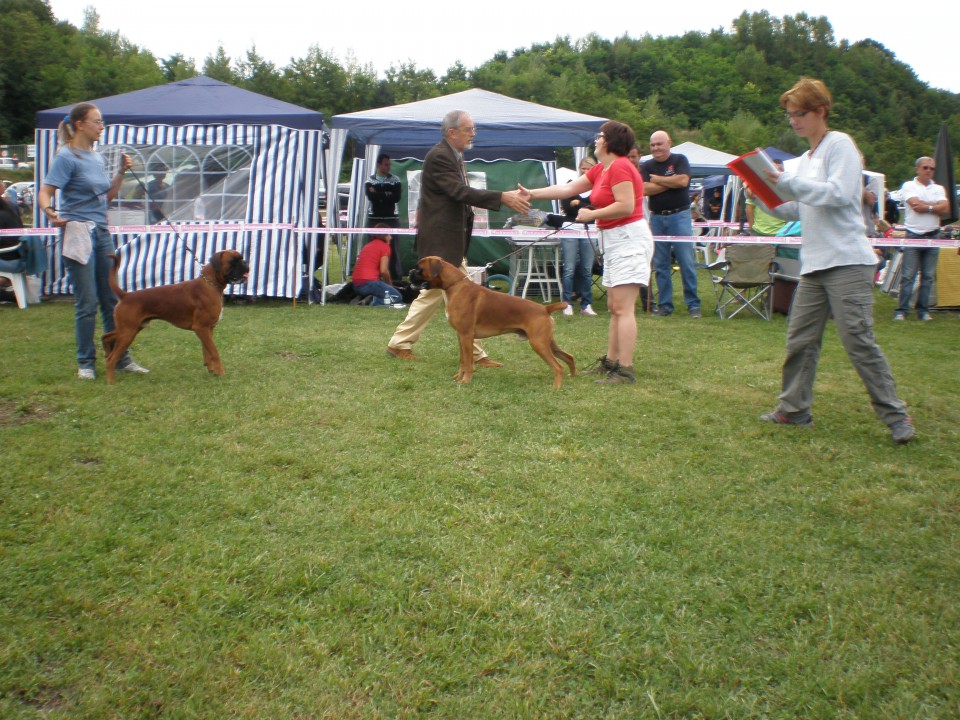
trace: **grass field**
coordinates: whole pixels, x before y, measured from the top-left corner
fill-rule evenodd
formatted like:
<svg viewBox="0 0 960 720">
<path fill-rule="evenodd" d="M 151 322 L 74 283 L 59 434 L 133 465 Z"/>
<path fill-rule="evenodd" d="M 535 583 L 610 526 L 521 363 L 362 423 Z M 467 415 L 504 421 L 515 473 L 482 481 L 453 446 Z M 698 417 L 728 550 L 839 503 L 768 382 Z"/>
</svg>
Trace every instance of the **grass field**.
<svg viewBox="0 0 960 720">
<path fill-rule="evenodd" d="M 29 718 L 954 718 L 960 715 L 960 451 L 960 317 L 940 314 L 931 323 L 893 323 L 891 299 L 878 296 L 876 331 L 919 431 L 915 443 L 894 447 L 830 327 L 819 372 L 813 430 L 766 426 L 756 417 L 776 404 L 786 320 L 716 319 L 705 301 L 705 319 L 640 317 L 637 386 L 598 386 L 581 376 L 552 391 L 550 371 L 526 344 L 503 336 L 484 343 L 504 369 L 478 371 L 470 386 L 455 385 L 456 337 L 439 316 L 416 348 L 422 362 L 389 360 L 383 349 L 402 313 L 390 309 L 262 303 L 226 306 L 217 337 L 228 375 L 209 377 L 194 336 L 159 322 L 140 335 L 132 350 L 151 375 L 121 376 L 116 384 L 76 380 L 70 303 L 0 309 L 0 718 Z M 557 340 L 583 367 L 605 350 L 606 314 L 600 318 L 557 317 Z"/>
</svg>

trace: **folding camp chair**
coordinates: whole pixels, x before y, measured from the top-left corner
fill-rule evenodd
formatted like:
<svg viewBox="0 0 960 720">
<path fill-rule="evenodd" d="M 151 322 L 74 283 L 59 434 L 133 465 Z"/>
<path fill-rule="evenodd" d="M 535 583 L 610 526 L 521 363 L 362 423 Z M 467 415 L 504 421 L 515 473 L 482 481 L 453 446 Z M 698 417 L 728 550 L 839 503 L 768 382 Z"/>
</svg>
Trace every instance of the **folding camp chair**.
<svg viewBox="0 0 960 720">
<path fill-rule="evenodd" d="M 766 320 L 772 319 L 772 296 L 773 280 L 772 273 L 776 267 L 775 259 L 776 247 L 771 245 L 731 245 L 726 248 L 724 259 L 711 264 L 702 266 L 710 272 L 717 303 L 716 312 L 723 319 L 732 318 L 745 309 Z"/>
</svg>

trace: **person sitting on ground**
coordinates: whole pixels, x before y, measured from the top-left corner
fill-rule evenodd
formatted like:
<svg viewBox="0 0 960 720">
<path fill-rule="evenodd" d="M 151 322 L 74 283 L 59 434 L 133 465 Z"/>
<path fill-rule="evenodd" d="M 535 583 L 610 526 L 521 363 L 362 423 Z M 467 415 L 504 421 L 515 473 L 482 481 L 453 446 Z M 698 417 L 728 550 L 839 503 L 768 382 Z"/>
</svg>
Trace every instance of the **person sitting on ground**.
<svg viewBox="0 0 960 720">
<path fill-rule="evenodd" d="M 387 306 L 386 298 L 389 294 L 391 304 L 402 303 L 402 294 L 391 283 L 389 267 L 391 252 L 390 241 L 392 236 L 380 229 L 390 229 L 385 223 L 379 223 L 373 227 L 379 230 L 361 250 L 353 270 L 352 281 L 356 293 L 361 297 L 371 297 L 373 306 Z"/>
</svg>

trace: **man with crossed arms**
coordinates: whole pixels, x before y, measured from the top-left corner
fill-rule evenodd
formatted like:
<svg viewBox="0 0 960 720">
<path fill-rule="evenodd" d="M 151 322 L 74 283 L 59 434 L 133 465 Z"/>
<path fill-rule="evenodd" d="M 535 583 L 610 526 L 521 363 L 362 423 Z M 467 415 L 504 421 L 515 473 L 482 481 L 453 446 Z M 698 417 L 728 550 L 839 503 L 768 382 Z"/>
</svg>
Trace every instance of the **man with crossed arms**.
<svg viewBox="0 0 960 720">
<path fill-rule="evenodd" d="M 931 157 L 921 157 L 915 162 L 917 177 L 903 184 L 901 194 L 905 204 L 905 225 L 908 238 L 934 238 L 939 234 L 941 215 L 949 212 L 949 202 L 943 187 L 933 182 L 933 176 L 936 169 L 936 162 Z M 934 247 L 904 248 L 897 308 L 893 320 L 901 321 L 907 318 L 918 272 L 920 273 L 920 282 L 916 302 L 917 318 L 922 321 L 930 321 L 929 303 L 932 285 L 939 254 L 939 248 Z"/>
</svg>

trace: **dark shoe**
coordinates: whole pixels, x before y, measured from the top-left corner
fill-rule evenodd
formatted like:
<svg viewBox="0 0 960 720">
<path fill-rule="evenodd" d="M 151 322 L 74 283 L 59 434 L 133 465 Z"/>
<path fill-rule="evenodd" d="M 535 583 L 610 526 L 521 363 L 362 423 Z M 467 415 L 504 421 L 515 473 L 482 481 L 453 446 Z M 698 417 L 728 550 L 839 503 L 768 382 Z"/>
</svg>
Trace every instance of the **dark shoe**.
<svg viewBox="0 0 960 720">
<path fill-rule="evenodd" d="M 503 363 L 495 361 L 488 357 L 483 357 L 475 362 L 475 368 L 498 368 L 503 366 Z"/>
<path fill-rule="evenodd" d="M 662 317 L 666 317 L 672 314 L 672 311 L 663 308 L 658 306 L 657 308 L 652 311 L 651 315 Z"/>
<path fill-rule="evenodd" d="M 698 308 L 689 311 L 689 317 L 693 319 L 701 319 L 702 315 L 701 310 Z"/>
<path fill-rule="evenodd" d="M 616 363 L 608 359 L 606 355 L 599 358 L 595 361 L 581 373 L 585 375 L 600 375 L 605 376 L 615 367 Z"/>
<path fill-rule="evenodd" d="M 906 418 L 889 425 L 893 441 L 897 444 L 905 444 L 915 437 L 916 433 L 915 429 L 910 418 Z"/>
<path fill-rule="evenodd" d="M 633 366 L 623 366 L 615 363 L 614 368 L 610 370 L 606 376 L 595 381 L 596 384 L 636 384 L 636 379 Z"/>
<path fill-rule="evenodd" d="M 411 351 L 407 349 L 396 348 L 389 345 L 386 350 L 388 355 L 401 360 L 419 360 L 420 358 Z"/>
<path fill-rule="evenodd" d="M 811 428 L 815 425 L 812 417 L 800 418 L 792 418 L 778 410 L 765 413 L 760 416 L 760 421 L 774 424 L 789 425 L 805 428 Z"/>
</svg>

